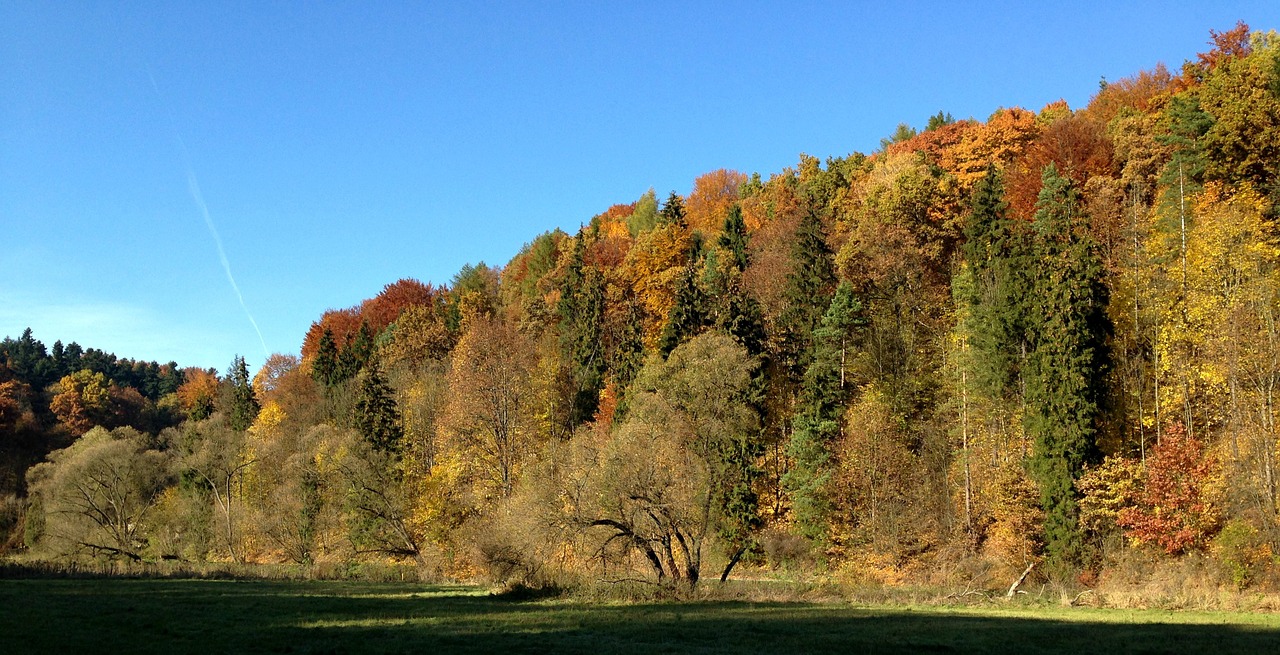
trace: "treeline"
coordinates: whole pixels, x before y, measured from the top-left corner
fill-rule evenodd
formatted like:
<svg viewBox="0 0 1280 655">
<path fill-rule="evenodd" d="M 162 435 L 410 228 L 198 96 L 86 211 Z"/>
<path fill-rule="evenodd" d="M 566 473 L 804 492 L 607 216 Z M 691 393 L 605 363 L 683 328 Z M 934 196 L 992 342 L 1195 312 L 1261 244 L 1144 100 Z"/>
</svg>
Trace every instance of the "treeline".
<svg viewBox="0 0 1280 655">
<path fill-rule="evenodd" d="M 1034 563 L 1051 578 L 1090 580 L 1137 552 L 1155 559 L 1207 554 L 1237 586 L 1264 582 L 1280 545 L 1275 390 L 1280 377 L 1280 241 L 1280 37 L 1237 25 L 1176 73 L 1161 67 L 1103 86 L 1086 108 L 1000 109 L 983 122 L 937 114 L 920 133 L 903 124 L 874 154 L 801 162 L 768 178 L 722 170 L 698 177 L 689 196 L 648 194 L 599 214 L 572 236 L 557 230 L 539 236 L 503 267 L 467 266 L 442 288 L 402 279 L 356 307 L 324 313 L 305 336 L 300 357 L 274 355 L 252 380 L 238 359 L 225 377 L 189 374 L 175 395 L 186 423 L 160 432 L 95 429 L 30 471 L 26 542 L 51 554 L 308 562 L 376 556 L 410 557 L 441 573 L 539 581 L 586 577 L 691 583 L 741 566 L 796 567 L 879 581 L 1012 578 Z M 89 511 L 79 499 L 121 496 L 110 513 Z M 108 462 L 116 479 L 85 477 Z"/>
</svg>

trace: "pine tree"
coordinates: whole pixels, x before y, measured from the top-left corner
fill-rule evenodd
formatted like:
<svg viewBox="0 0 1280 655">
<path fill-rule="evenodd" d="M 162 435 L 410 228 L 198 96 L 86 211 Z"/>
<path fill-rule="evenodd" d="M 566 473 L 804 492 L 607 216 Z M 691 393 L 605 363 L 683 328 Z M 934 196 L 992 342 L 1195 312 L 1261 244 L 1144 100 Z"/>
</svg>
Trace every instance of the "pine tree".
<svg viewBox="0 0 1280 655">
<path fill-rule="evenodd" d="M 391 390 L 382 376 L 380 369 L 375 359 L 365 368 L 354 410 L 354 425 L 357 431 L 377 450 L 390 453 L 399 453 L 402 442 L 403 431 L 398 410 Z"/>
<path fill-rule="evenodd" d="M 1102 268 L 1078 211 L 1078 195 L 1067 178 L 1061 177 L 1051 164 L 1044 171 L 1034 224 L 1038 265 L 1032 317 L 1036 324 L 1033 349 L 1028 361 L 1025 424 L 1034 441 L 1031 468 L 1039 483 L 1045 518 L 1045 538 L 1050 571 L 1062 575 L 1080 562 L 1083 541 L 1078 524 L 1079 509 L 1075 482 L 1096 451 L 1096 433 L 1106 366 L 1105 340 L 1108 328 L 1105 312 L 1106 292 L 1101 282 Z"/>
<path fill-rule="evenodd" d="M 231 404 L 228 418 L 230 427 L 237 431 L 245 431 L 252 425 L 258 414 L 260 407 L 253 390 L 251 381 L 244 358 L 236 355 L 228 372 L 228 382 L 231 386 Z"/>
</svg>

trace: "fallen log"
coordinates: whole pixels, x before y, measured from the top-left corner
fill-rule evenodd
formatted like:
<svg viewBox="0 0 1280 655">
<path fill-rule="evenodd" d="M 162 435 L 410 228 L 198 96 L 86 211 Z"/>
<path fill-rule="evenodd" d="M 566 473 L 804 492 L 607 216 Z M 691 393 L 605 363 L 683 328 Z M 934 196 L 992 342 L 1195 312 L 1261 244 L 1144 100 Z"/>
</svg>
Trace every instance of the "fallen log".
<svg viewBox="0 0 1280 655">
<path fill-rule="evenodd" d="M 1025 580 L 1035 566 L 1034 560 L 1024 571 L 1020 577 L 1011 585 L 1006 595 L 1005 599 L 1012 599 L 1017 591 L 1017 590 Z"/>
</svg>

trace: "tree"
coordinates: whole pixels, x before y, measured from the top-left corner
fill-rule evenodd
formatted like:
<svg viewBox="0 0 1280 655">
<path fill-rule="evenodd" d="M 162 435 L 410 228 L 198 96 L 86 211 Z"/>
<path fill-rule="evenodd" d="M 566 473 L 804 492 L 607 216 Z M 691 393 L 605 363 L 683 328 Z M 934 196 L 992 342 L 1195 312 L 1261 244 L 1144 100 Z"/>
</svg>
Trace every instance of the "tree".
<svg viewBox="0 0 1280 655">
<path fill-rule="evenodd" d="M 964 264 L 973 282 L 966 297 L 962 298 L 969 307 L 964 331 L 975 355 L 969 360 L 978 387 L 993 399 L 1021 394 L 1022 371 L 1029 348 L 1028 304 L 1032 298 L 1030 274 L 1033 270 L 1029 239 L 1019 226 L 1007 216 L 1000 175 L 993 165 L 974 188 L 971 210 L 965 227 Z"/>
<path fill-rule="evenodd" d="M 376 361 L 371 361 L 361 378 L 359 392 L 355 406 L 354 424 L 356 429 L 375 450 L 396 455 L 401 449 L 404 431 L 400 421 L 400 417 L 392 391 L 387 384 Z"/>
<path fill-rule="evenodd" d="M 1176 423 L 1170 425 L 1154 449 L 1141 478 L 1135 505 L 1119 510 L 1118 523 L 1129 537 L 1140 543 L 1154 543 L 1171 555 L 1179 555 L 1188 551 L 1204 549 L 1221 526 L 1221 514 L 1214 489 L 1220 471 L 1217 459 L 1206 453 L 1200 442 L 1186 434 L 1185 428 Z"/>
<path fill-rule="evenodd" d="M 569 365 L 572 393 L 570 398 L 567 429 L 571 430 L 594 416 L 599 403 L 599 395 L 604 386 L 605 356 L 602 342 L 605 283 L 603 275 L 594 267 L 585 265 L 586 234 L 580 232 L 575 241 L 563 283 L 557 310 L 560 320 L 560 346 L 562 354 Z"/>
<path fill-rule="evenodd" d="M 805 358 L 811 342 L 813 329 L 817 326 L 829 304 L 836 280 L 831 251 L 827 244 L 818 214 L 810 210 L 800 221 L 791 250 L 792 270 L 786 277 L 786 285 L 783 295 L 785 306 L 779 320 L 781 333 L 780 337 L 781 361 L 797 379 L 808 364 Z"/>
<path fill-rule="evenodd" d="M 801 534 L 815 540 L 825 539 L 830 516 L 834 506 L 831 483 L 835 467 L 835 446 L 842 432 L 840 425 L 849 393 L 846 375 L 848 356 L 857 329 L 863 322 L 860 316 L 861 304 L 848 283 L 841 283 L 814 336 L 801 393 L 801 408 L 797 417 L 788 450 L 795 463 L 783 480 L 791 495 L 796 524 Z"/>
<path fill-rule="evenodd" d="M 246 470 L 256 461 L 247 444 L 247 431 L 230 427 L 218 417 L 195 424 L 188 424 L 181 462 L 185 475 L 193 476 L 208 488 L 222 517 L 222 536 L 232 560 L 238 564 L 244 561 L 237 525 L 240 521 L 241 489 Z"/>
<path fill-rule="evenodd" d="M 80 370 L 61 379 L 53 388 L 54 396 L 50 403 L 50 409 L 58 418 L 60 423 L 74 435 L 79 436 L 88 432 L 93 426 L 107 424 L 110 413 L 110 384 L 102 373 L 98 373 L 87 370 Z"/>
<path fill-rule="evenodd" d="M 105 428 L 97 427 L 87 432 L 67 448 L 51 453 L 45 462 L 35 466 L 27 474 L 28 486 L 43 524 L 39 533 L 28 537 L 59 554 L 71 556 L 82 553 L 140 560 L 147 546 L 147 529 L 149 516 L 170 479 L 168 454 L 148 448 L 145 437 L 128 427 L 108 432 Z"/>
<path fill-rule="evenodd" d="M 1096 435 L 1107 365 L 1105 341 L 1109 329 L 1105 314 L 1106 291 L 1101 282 L 1101 267 L 1078 210 L 1077 195 L 1068 180 L 1058 175 L 1052 164 L 1045 169 L 1035 222 L 1037 259 L 1039 264 L 1033 309 L 1036 330 L 1027 379 L 1027 432 L 1034 440 L 1031 464 L 1040 488 L 1045 517 L 1046 550 L 1051 570 L 1062 575 L 1081 560 L 1082 549 L 1076 481 L 1096 452 Z"/>
<path fill-rule="evenodd" d="M 338 349 L 331 329 L 325 328 L 320 337 L 315 355 L 311 365 L 312 376 L 318 386 L 327 387 L 338 382 Z"/>
<path fill-rule="evenodd" d="M 185 380 L 176 392 L 181 406 L 190 421 L 198 421 L 207 418 L 213 413 L 217 399 L 219 382 L 217 376 L 212 370 L 195 369 L 188 369 L 184 375 Z"/>
<path fill-rule="evenodd" d="M 676 288 L 675 301 L 662 332 L 659 343 L 659 350 L 664 356 L 670 354 L 678 345 L 700 333 L 710 322 L 706 307 L 707 299 L 698 281 L 697 268 L 692 260 L 680 278 Z"/>
<path fill-rule="evenodd" d="M 459 340 L 449 378 L 449 397 L 445 428 L 469 464 L 480 496 L 494 499 L 510 496 L 525 461 L 532 453 L 537 433 L 533 412 L 533 393 L 531 374 L 535 367 L 535 350 L 532 344 L 511 325 L 497 318 L 477 317 Z"/>
<path fill-rule="evenodd" d="M 260 409 L 259 403 L 256 397 L 244 358 L 236 355 L 227 373 L 227 381 L 230 386 L 230 405 L 228 413 L 229 426 L 234 430 L 245 431 L 252 425 Z"/>
<path fill-rule="evenodd" d="M 598 552 L 607 558 L 611 546 L 620 545 L 624 551 L 640 553 L 659 582 L 675 581 L 694 586 L 700 580 L 705 546 L 711 537 L 718 537 L 728 563 L 720 576 L 725 579 L 739 560 L 754 544 L 755 533 L 761 524 L 754 484 L 759 472 L 754 463 L 760 452 L 758 416 L 748 401 L 755 361 L 727 335 L 712 331 L 692 339 L 673 350 L 668 359 L 652 358 L 633 384 L 628 417 L 602 445 L 591 444 L 589 437 L 580 441 L 564 489 L 574 499 L 569 522 L 598 537 Z"/>
</svg>

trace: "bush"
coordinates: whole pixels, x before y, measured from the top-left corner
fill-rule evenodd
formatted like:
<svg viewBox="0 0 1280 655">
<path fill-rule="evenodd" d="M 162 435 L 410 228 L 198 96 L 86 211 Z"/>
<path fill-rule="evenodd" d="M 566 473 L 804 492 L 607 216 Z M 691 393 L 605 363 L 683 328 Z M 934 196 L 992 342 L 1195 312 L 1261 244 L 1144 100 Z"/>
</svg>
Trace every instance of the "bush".
<svg viewBox="0 0 1280 655">
<path fill-rule="evenodd" d="M 1240 519 L 1233 519 L 1226 525 L 1214 540 L 1213 549 L 1229 580 L 1236 589 L 1243 589 L 1251 584 L 1261 575 L 1277 564 L 1277 559 L 1270 546 L 1256 527 Z"/>
</svg>

